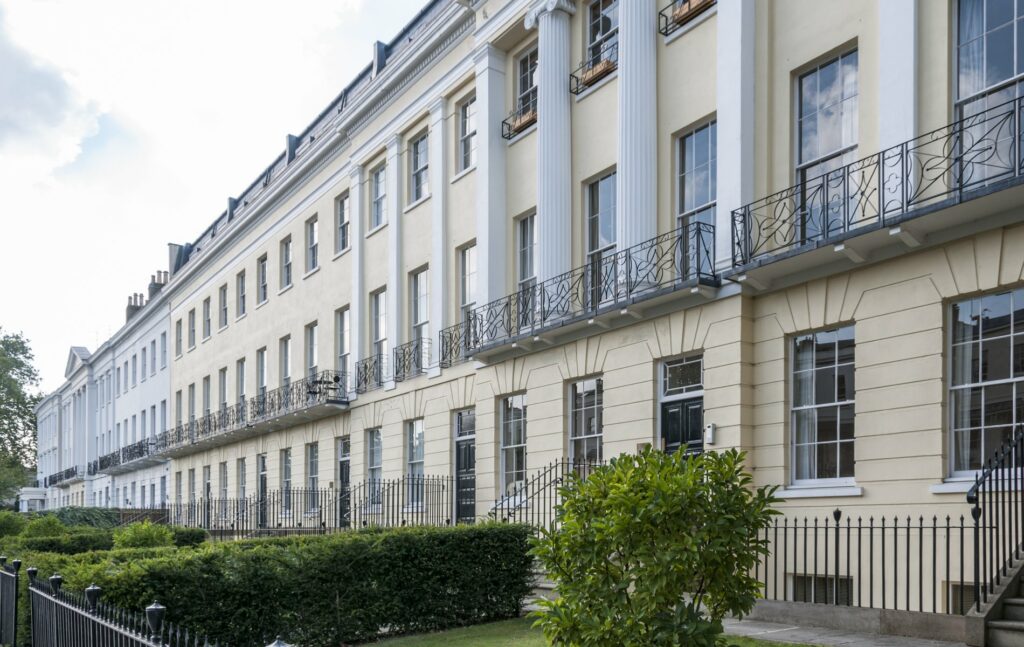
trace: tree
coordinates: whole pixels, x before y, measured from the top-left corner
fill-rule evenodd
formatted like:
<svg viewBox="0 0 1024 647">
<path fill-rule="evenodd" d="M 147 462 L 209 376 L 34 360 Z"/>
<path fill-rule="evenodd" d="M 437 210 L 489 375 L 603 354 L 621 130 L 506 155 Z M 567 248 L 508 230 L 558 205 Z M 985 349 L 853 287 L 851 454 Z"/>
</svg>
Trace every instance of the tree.
<svg viewBox="0 0 1024 647">
<path fill-rule="evenodd" d="M 560 526 L 536 540 L 533 553 L 555 584 L 559 598 L 539 602 L 538 623 L 551 645 L 596 646 L 602 645 L 711 647 L 724 643 L 721 620 L 727 613 L 741 618 L 752 610 L 760 589 L 753 568 L 769 550 L 758 532 L 767 527 L 773 514 L 774 488 L 753 489 L 751 476 L 743 470 L 744 455 L 736 450 L 692 456 L 647 450 L 637 456 L 622 455 L 584 478 L 571 474 L 562 489 L 563 503 L 556 508 Z"/>
<path fill-rule="evenodd" d="M 0 474 L 4 471 L 9 463 L 8 459 L 13 458 L 20 466 L 34 466 L 36 453 L 36 427 L 35 408 L 41 398 L 41 394 L 29 392 L 39 384 L 39 375 L 33 363 L 34 357 L 27 339 L 21 333 L 6 333 L 0 327 Z M 0 490 L 4 480 L 0 477 Z"/>
</svg>

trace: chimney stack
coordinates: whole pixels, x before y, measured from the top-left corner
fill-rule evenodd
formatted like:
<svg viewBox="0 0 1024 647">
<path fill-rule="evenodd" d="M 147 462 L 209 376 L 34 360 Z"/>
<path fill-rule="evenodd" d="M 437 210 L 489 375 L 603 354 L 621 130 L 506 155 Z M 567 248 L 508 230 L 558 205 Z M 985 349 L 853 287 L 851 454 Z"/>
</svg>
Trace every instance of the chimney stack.
<svg viewBox="0 0 1024 647">
<path fill-rule="evenodd" d="M 142 306 L 140 302 L 142 301 L 141 295 L 136 293 L 128 297 L 128 304 L 126 308 L 126 323 L 131 320 L 136 313 L 140 310 Z"/>
</svg>

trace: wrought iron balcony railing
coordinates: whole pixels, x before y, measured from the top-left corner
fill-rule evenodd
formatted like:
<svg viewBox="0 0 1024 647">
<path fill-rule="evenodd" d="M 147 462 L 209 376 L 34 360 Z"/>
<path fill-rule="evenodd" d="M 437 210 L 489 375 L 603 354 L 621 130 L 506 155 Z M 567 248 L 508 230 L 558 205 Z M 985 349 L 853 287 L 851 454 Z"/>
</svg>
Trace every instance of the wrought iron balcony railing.
<svg viewBox="0 0 1024 647">
<path fill-rule="evenodd" d="M 412 378 L 424 373 L 430 359 L 430 339 L 418 339 L 399 346 L 394 349 L 394 381 L 402 381 Z"/>
<path fill-rule="evenodd" d="M 91 461 L 87 464 L 87 476 L 93 476 L 99 473 L 100 470 L 99 465 L 99 459 Z"/>
<path fill-rule="evenodd" d="M 47 487 L 52 486 L 71 481 L 84 475 L 86 470 L 77 466 L 73 466 L 60 472 L 55 473 L 45 478 L 45 483 Z"/>
<path fill-rule="evenodd" d="M 365 393 L 383 386 L 385 381 L 385 357 L 381 354 L 377 354 L 358 361 L 355 365 L 356 376 L 355 391 L 360 394 Z"/>
<path fill-rule="evenodd" d="M 298 380 L 280 388 L 249 398 L 234 405 L 224 407 L 194 420 L 180 424 L 157 436 L 153 451 L 156 453 L 189 445 L 268 421 L 289 413 L 300 412 L 322 404 L 343 405 L 348 403 L 346 375 L 336 371 L 322 371 L 312 376 Z"/>
<path fill-rule="evenodd" d="M 966 195 L 1002 183 L 1019 183 L 1023 170 L 1021 115 L 1024 99 L 1017 99 L 966 118 L 751 203 L 732 212 L 733 267 L 743 267 L 765 262 L 779 256 L 831 243 L 878 228 L 897 225 L 915 210 L 945 203 L 958 203 L 975 195 Z"/>
<path fill-rule="evenodd" d="M 716 0 L 675 0 L 659 12 L 659 31 L 666 37 L 693 20 L 716 4 Z"/>
<path fill-rule="evenodd" d="M 152 452 L 154 441 L 147 438 L 113 451 L 101 457 L 96 461 L 96 473 L 104 472 L 117 467 L 149 456 Z"/>
<path fill-rule="evenodd" d="M 570 91 L 577 95 L 607 76 L 617 69 L 619 57 L 618 52 L 618 42 L 605 43 L 599 50 L 588 52 L 588 58 L 575 70 L 570 74 Z"/>
<path fill-rule="evenodd" d="M 600 257 L 591 263 L 469 311 L 462 322 L 440 332 L 440 366 L 448 366 L 466 360 L 481 349 L 503 345 L 519 338 L 533 336 L 554 328 L 687 287 L 719 284 L 715 269 L 715 226 L 707 223 L 690 222 L 677 229 L 624 250 Z"/>
<path fill-rule="evenodd" d="M 509 116 L 502 122 L 502 137 L 507 140 L 510 140 L 536 122 L 538 118 L 536 94 L 535 91 L 528 99 L 521 100 L 517 108 L 511 112 Z"/>
</svg>

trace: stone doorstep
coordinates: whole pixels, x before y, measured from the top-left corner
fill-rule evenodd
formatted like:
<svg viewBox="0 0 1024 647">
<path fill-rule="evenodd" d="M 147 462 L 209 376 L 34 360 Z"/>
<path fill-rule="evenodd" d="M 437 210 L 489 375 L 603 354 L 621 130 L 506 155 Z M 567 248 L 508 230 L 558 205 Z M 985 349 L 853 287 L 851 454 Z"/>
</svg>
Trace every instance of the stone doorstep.
<svg viewBox="0 0 1024 647">
<path fill-rule="evenodd" d="M 750 637 L 787 643 L 847 647 L 968 647 L 963 643 L 950 642 L 895 636 L 852 632 L 834 629 L 790 625 L 751 620 L 726 620 L 724 623 L 726 635 Z"/>
</svg>

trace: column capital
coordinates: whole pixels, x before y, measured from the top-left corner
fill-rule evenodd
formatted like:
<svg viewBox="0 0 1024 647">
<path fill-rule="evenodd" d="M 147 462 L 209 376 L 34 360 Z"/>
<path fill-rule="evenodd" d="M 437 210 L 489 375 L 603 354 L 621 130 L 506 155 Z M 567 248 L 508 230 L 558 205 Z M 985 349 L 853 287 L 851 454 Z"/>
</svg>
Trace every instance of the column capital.
<svg viewBox="0 0 1024 647">
<path fill-rule="evenodd" d="M 348 174 L 351 180 L 357 182 L 361 181 L 364 171 L 364 167 L 360 164 L 352 164 L 348 170 Z"/>
<path fill-rule="evenodd" d="M 502 50 L 490 43 L 484 43 L 476 49 L 473 55 L 474 64 L 478 74 L 487 69 L 495 69 L 503 72 L 504 70 L 506 52 Z"/>
<path fill-rule="evenodd" d="M 386 154 L 387 158 L 390 159 L 400 154 L 404 142 L 404 138 L 402 134 L 395 134 L 388 138 L 386 146 L 387 153 Z"/>
<path fill-rule="evenodd" d="M 562 11 L 571 16 L 575 13 L 575 4 L 570 0 L 534 0 L 526 15 L 525 22 L 526 29 L 533 29 L 537 24 L 541 15 L 558 11 Z"/>
<path fill-rule="evenodd" d="M 447 97 L 440 96 L 431 101 L 429 105 L 430 121 L 432 126 L 437 120 L 444 118 L 447 105 Z"/>
</svg>

